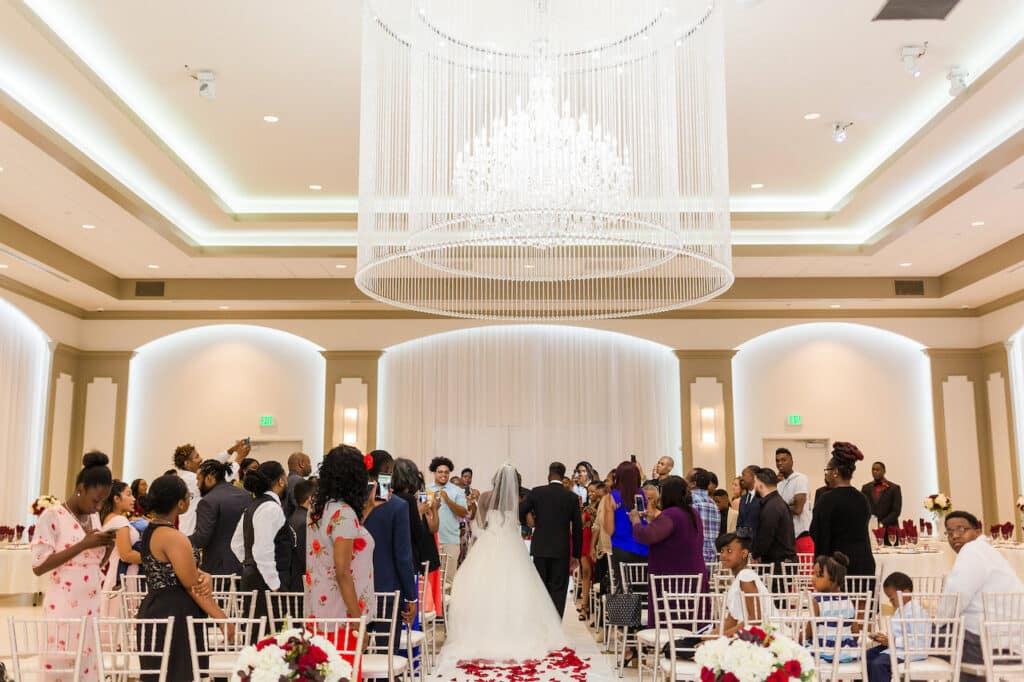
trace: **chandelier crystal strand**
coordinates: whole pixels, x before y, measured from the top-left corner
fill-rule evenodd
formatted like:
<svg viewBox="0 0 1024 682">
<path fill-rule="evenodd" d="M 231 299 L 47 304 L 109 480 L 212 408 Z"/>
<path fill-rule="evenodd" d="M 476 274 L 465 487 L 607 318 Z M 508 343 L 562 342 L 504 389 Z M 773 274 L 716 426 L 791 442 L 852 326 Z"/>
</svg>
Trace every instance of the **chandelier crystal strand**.
<svg viewBox="0 0 1024 682">
<path fill-rule="evenodd" d="M 453 316 L 496 319 L 584 319 L 647 314 L 691 305 L 718 295 L 732 284 L 729 223 L 724 76 L 720 7 L 705 0 L 364 0 L 358 287 L 375 299 L 410 309 Z"/>
</svg>

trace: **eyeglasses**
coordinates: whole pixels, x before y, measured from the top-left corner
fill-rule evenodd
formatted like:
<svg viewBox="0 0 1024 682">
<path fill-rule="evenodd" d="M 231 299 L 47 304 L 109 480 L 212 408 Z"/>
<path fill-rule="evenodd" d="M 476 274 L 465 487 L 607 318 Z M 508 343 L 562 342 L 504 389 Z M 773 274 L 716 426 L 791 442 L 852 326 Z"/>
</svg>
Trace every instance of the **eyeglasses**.
<svg viewBox="0 0 1024 682">
<path fill-rule="evenodd" d="M 946 530 L 945 535 L 950 538 L 957 536 L 961 536 L 965 534 L 974 529 L 968 526 L 960 526 L 953 528 Z"/>
<path fill-rule="evenodd" d="M 832 468 L 824 468 L 823 473 L 827 474 L 831 474 L 836 472 L 836 469 Z"/>
</svg>

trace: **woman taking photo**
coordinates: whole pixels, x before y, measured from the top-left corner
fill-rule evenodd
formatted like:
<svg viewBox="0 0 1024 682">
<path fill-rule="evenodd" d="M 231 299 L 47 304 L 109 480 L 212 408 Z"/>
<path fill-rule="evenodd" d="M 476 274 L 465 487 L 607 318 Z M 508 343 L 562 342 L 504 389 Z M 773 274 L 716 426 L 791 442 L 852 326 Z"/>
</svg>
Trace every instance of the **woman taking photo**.
<svg viewBox="0 0 1024 682">
<path fill-rule="evenodd" d="M 832 456 L 824 470 L 826 484 L 831 488 L 829 495 L 821 496 L 814 507 L 810 532 L 817 556 L 833 556 L 837 551 L 850 558 L 846 573 L 855 576 L 874 576 L 876 568 L 869 536 L 868 525 L 871 514 L 867 500 L 862 493 L 851 485 L 857 462 L 863 460 L 864 456 L 854 444 L 836 441 L 833 446 Z"/>
<path fill-rule="evenodd" d="M 141 537 L 141 567 L 146 576 L 147 592 L 137 612 L 137 619 L 150 619 L 174 617 L 167 671 L 167 680 L 192 680 L 192 672 L 186 618 L 190 616 L 198 618 L 208 617 L 224 619 L 226 615 L 211 597 L 211 580 L 197 568 L 198 557 L 188 538 L 174 527 L 178 517 L 188 509 L 190 502 L 188 487 L 183 479 L 175 475 L 164 475 L 152 482 L 147 497 L 147 508 L 153 518 Z M 140 657 L 142 668 L 151 670 L 160 668 L 159 657 Z M 155 681 L 158 675 L 142 675 L 143 682 Z M 197 629 L 197 642 L 204 639 Z M 204 656 L 199 665 L 206 667 Z M 140 639 L 146 635 L 140 630 Z"/>
<path fill-rule="evenodd" d="M 116 479 L 112 484 L 110 493 L 101 511 L 104 530 L 115 534 L 114 548 L 110 555 L 102 586 L 104 592 L 110 592 L 120 588 L 122 575 L 138 575 L 141 554 L 132 547 L 140 540 L 141 534 L 131 523 L 129 517 L 134 514 L 136 502 L 131 490 L 125 482 Z M 109 617 L 118 617 L 119 602 L 116 596 L 105 600 L 103 607 L 103 615 Z"/>
<path fill-rule="evenodd" d="M 368 488 L 367 464 L 359 450 L 351 445 L 340 445 L 330 451 L 320 464 L 318 489 L 310 509 L 307 533 L 307 556 L 305 582 L 304 615 L 308 618 L 357 618 L 371 615 L 374 605 L 373 558 L 374 540 L 362 523 L 372 509 L 376 487 Z M 335 643 L 340 647 L 346 643 Z"/>
<path fill-rule="evenodd" d="M 32 544 L 33 574 L 40 576 L 52 571 L 43 603 L 43 610 L 46 618 L 92 618 L 100 615 L 102 594 L 102 576 L 100 568 L 107 560 L 114 542 L 114 532 L 100 532 L 101 523 L 98 512 L 110 494 L 112 479 L 107 456 L 99 452 L 88 452 L 83 458 L 83 468 L 77 476 L 73 495 L 61 505 L 48 508 L 39 516 Z M 80 681 L 91 682 L 98 679 L 95 644 L 92 637 L 86 636 L 83 646 Z M 73 668 L 72 654 L 79 647 L 78 633 L 71 629 L 72 638 L 60 648 L 69 652 L 68 656 L 55 656 L 44 659 L 43 665 L 56 669 Z M 74 682 L 70 673 L 65 676 L 46 677 L 49 682 Z"/>
<path fill-rule="evenodd" d="M 287 475 L 280 462 L 269 460 L 246 472 L 244 488 L 254 496 L 254 500 L 246 509 L 238 523 L 231 541 L 232 552 L 242 564 L 241 589 L 246 592 L 257 591 L 255 618 L 268 616 L 265 595 L 266 591 L 280 591 L 291 582 L 292 556 L 296 541 L 295 534 L 290 525 L 286 523 L 281 498 L 287 488 Z M 275 618 L 280 614 L 271 614 Z"/>
</svg>

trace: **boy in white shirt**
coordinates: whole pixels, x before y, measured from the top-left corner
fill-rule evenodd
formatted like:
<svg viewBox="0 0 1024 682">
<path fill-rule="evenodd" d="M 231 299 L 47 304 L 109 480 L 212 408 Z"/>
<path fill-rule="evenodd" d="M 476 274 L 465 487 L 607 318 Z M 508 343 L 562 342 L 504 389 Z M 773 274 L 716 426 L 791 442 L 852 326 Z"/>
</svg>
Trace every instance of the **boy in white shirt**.
<svg viewBox="0 0 1024 682">
<path fill-rule="evenodd" d="M 868 682 L 888 682 L 892 679 L 890 647 L 894 649 L 898 660 L 904 660 L 905 645 L 903 641 L 904 633 L 908 635 L 910 648 L 920 648 L 924 646 L 931 634 L 931 625 L 927 620 L 930 616 L 917 600 L 913 599 L 913 582 L 907 575 L 901 572 L 896 572 L 889 575 L 883 582 L 883 591 L 895 610 L 893 619 L 922 619 L 922 622 L 914 622 L 904 627 L 898 627 L 889 635 L 874 632 L 870 638 L 879 645 L 867 651 Z M 913 656 L 910 660 L 920 660 L 922 656 Z"/>
</svg>

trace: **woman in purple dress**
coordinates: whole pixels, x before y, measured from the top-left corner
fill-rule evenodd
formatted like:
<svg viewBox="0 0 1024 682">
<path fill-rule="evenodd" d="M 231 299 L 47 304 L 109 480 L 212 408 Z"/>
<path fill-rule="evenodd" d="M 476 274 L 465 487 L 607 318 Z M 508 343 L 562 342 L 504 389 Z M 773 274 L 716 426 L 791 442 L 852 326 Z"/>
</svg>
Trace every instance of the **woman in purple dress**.
<svg viewBox="0 0 1024 682">
<path fill-rule="evenodd" d="M 693 508 L 688 486 L 685 480 L 677 476 L 670 476 L 662 482 L 660 496 L 660 512 L 651 505 L 643 516 L 635 509 L 630 512 L 633 536 L 636 541 L 649 547 L 648 562 L 648 575 L 699 575 L 706 577 L 701 583 L 701 592 L 707 592 L 706 565 L 703 556 L 703 530 L 701 520 Z M 654 609 L 652 600 L 648 609 L 648 628 L 654 628 Z"/>
</svg>

